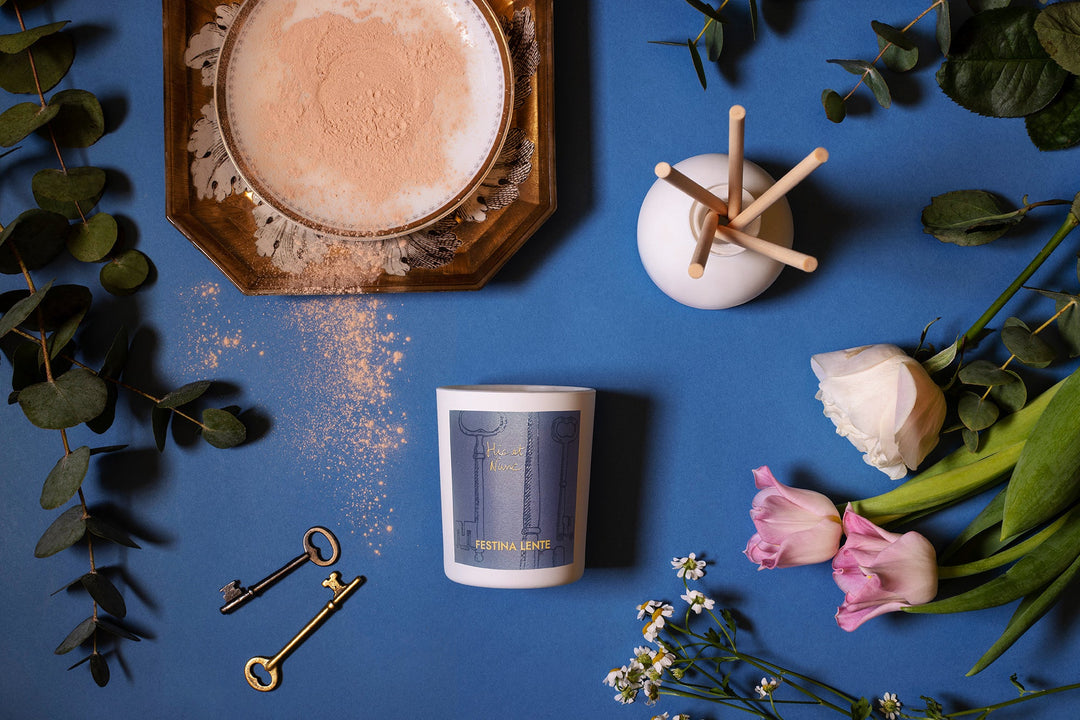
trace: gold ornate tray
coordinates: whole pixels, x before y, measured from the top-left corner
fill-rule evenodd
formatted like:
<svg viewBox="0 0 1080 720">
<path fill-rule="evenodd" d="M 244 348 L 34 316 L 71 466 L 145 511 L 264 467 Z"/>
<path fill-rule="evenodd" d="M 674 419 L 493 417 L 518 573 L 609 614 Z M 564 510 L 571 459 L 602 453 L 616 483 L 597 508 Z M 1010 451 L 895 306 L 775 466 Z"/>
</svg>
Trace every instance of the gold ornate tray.
<svg viewBox="0 0 1080 720">
<path fill-rule="evenodd" d="M 532 144 L 531 169 L 517 188 L 517 198 L 505 208 L 487 211 L 482 222 L 455 222 L 448 230 L 459 244 L 449 262 L 437 267 L 422 267 L 420 262 L 384 268 L 375 245 L 363 240 L 334 244 L 300 269 L 284 269 L 256 248 L 256 225 L 267 221 L 252 202 L 251 195 L 236 191 L 220 199 L 202 194 L 192 178 L 192 131 L 213 99 L 213 87 L 202 84 L 200 72 L 184 62 L 189 40 L 207 26 L 220 20 L 217 10 L 224 0 L 163 0 L 166 192 L 166 217 L 225 273 L 242 292 L 253 295 L 343 294 L 432 290 L 470 290 L 482 287 L 554 211 L 556 205 L 553 120 L 553 0 L 488 0 L 494 11 L 508 22 L 520 11 L 531 12 L 539 58 L 530 93 L 514 111 L 513 124 Z"/>
</svg>

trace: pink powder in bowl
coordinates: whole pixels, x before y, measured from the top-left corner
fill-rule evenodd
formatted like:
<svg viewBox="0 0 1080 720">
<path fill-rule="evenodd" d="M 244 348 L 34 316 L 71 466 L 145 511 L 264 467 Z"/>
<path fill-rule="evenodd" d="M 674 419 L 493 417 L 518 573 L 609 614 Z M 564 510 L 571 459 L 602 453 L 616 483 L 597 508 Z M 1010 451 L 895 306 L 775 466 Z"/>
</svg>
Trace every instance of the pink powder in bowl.
<svg viewBox="0 0 1080 720">
<path fill-rule="evenodd" d="M 498 153 L 509 124 L 512 94 L 509 53 L 497 19 L 483 0 L 247 0 L 234 22 L 223 45 L 216 86 L 217 113 L 225 144 L 242 175 L 262 199 L 292 219 L 326 234 L 361 238 L 390 237 L 419 229 L 450 213 L 485 176 Z"/>
</svg>

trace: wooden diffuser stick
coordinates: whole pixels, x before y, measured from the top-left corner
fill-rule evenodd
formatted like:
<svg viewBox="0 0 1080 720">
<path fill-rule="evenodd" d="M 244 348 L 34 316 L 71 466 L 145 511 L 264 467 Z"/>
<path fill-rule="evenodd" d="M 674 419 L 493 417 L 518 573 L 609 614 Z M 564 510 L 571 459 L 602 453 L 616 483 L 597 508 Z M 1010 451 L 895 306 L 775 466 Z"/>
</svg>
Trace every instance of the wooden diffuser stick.
<svg viewBox="0 0 1080 720">
<path fill-rule="evenodd" d="M 818 260 L 814 257 L 786 247 L 772 243 L 768 241 L 732 228 L 728 226 L 718 226 L 714 235 L 716 239 L 725 240 L 782 263 L 806 272 L 813 272 L 818 267 Z"/>
<path fill-rule="evenodd" d="M 828 160 L 828 151 L 820 146 L 813 151 L 752 203 L 729 222 L 728 227 L 738 230 L 742 230 L 751 222 L 762 214 L 773 204 Z"/>
<path fill-rule="evenodd" d="M 703 276 L 706 264 L 715 238 L 720 216 L 716 212 L 710 211 L 705 216 L 692 259 L 687 272 L 691 278 L 697 279 Z"/>
<path fill-rule="evenodd" d="M 729 158 L 728 173 L 728 206 L 727 219 L 732 220 L 738 216 L 741 211 L 742 205 L 744 150 L 744 135 L 746 111 L 741 105 L 735 105 L 730 108 L 729 115 L 729 139 L 728 154 Z"/>
<path fill-rule="evenodd" d="M 718 214 L 726 217 L 728 213 L 728 206 L 723 200 L 674 168 L 668 162 L 660 162 L 655 167 L 654 171 L 657 177 L 667 182 L 696 201 Z"/>
</svg>

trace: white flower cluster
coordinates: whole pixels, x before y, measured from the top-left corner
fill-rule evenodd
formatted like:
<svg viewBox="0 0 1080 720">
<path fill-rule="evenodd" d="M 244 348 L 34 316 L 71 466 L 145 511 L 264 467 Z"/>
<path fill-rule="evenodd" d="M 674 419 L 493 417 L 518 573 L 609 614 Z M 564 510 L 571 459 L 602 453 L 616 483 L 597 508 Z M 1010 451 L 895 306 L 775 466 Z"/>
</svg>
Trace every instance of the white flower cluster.
<svg viewBox="0 0 1080 720">
<path fill-rule="evenodd" d="M 657 647 L 641 646 L 635 648 L 633 657 L 628 664 L 612 669 L 604 679 L 604 683 L 617 691 L 614 699 L 623 704 L 633 703 L 640 694 L 644 695 L 646 704 L 651 705 L 657 701 L 666 674 L 679 680 L 685 671 L 676 665 L 677 657 L 670 647 L 658 638 L 668 619 L 674 614 L 674 606 L 660 601 L 650 600 L 637 606 L 637 620 L 647 620 L 641 632 L 647 642 L 654 643 Z M 677 572 L 677 576 L 685 581 L 699 579 L 704 576 L 705 561 L 697 560 L 696 554 L 692 553 L 685 557 L 671 559 L 671 565 Z M 703 610 L 712 610 L 716 602 L 699 591 L 687 589 L 687 593 L 680 597 L 688 603 L 687 619 L 691 611 L 699 615 Z M 653 720 L 668 720 L 667 712 L 654 716 Z M 675 715 L 671 720 L 689 720 L 689 715 Z"/>
</svg>

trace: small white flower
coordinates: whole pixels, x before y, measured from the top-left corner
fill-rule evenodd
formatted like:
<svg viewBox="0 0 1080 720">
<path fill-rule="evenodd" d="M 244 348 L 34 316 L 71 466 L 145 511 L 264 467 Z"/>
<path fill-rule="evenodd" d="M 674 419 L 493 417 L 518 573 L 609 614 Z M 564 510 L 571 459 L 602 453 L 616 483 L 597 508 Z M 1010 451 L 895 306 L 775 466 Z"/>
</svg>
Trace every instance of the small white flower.
<svg viewBox="0 0 1080 720">
<path fill-rule="evenodd" d="M 673 664 L 676 658 L 674 654 L 668 651 L 662 645 L 660 650 L 652 656 L 651 660 L 652 668 L 659 673 L 661 673 Z"/>
<path fill-rule="evenodd" d="M 613 668 L 604 678 L 603 683 L 608 686 L 614 688 L 618 683 L 626 674 L 627 669 L 625 666 L 621 668 Z"/>
<path fill-rule="evenodd" d="M 674 716 L 673 720 L 690 720 L 690 715 L 688 714 L 681 714 L 681 713 Z"/>
<path fill-rule="evenodd" d="M 673 614 L 674 608 L 668 604 L 663 604 L 655 607 L 651 613 L 649 622 L 643 629 L 643 634 L 646 640 L 651 642 L 655 641 L 659 632 L 665 626 L 665 618 L 669 617 Z"/>
<path fill-rule="evenodd" d="M 665 712 L 651 717 L 650 720 L 669 720 L 669 716 L 668 712 Z"/>
<path fill-rule="evenodd" d="M 712 610 L 715 605 L 715 601 L 707 597 L 699 591 L 695 590 L 690 590 L 685 594 L 680 597 L 690 605 L 691 610 L 697 614 L 701 613 L 703 609 L 708 610 Z"/>
<path fill-rule="evenodd" d="M 671 562 L 673 568 L 677 570 L 677 577 L 691 580 L 696 580 L 701 578 L 704 574 L 705 562 L 696 559 L 696 553 L 690 553 L 688 556 L 680 558 L 673 558 Z"/>
<path fill-rule="evenodd" d="M 659 604 L 655 601 L 651 600 L 637 606 L 638 613 L 637 616 L 638 620 L 644 619 L 645 615 L 651 615 Z"/>
<path fill-rule="evenodd" d="M 760 699 L 763 699 L 772 695 L 780 683 L 780 680 L 776 678 L 768 678 L 762 677 L 759 685 L 755 687 L 755 691 Z"/>
<path fill-rule="evenodd" d="M 879 701 L 879 706 L 881 714 L 888 720 L 897 720 L 900 716 L 900 712 L 902 704 L 898 699 L 896 694 L 886 692 Z"/>
<path fill-rule="evenodd" d="M 657 680 L 647 680 L 643 682 L 641 690 L 646 695 L 646 705 L 654 705 L 658 700 L 661 683 Z"/>
</svg>

